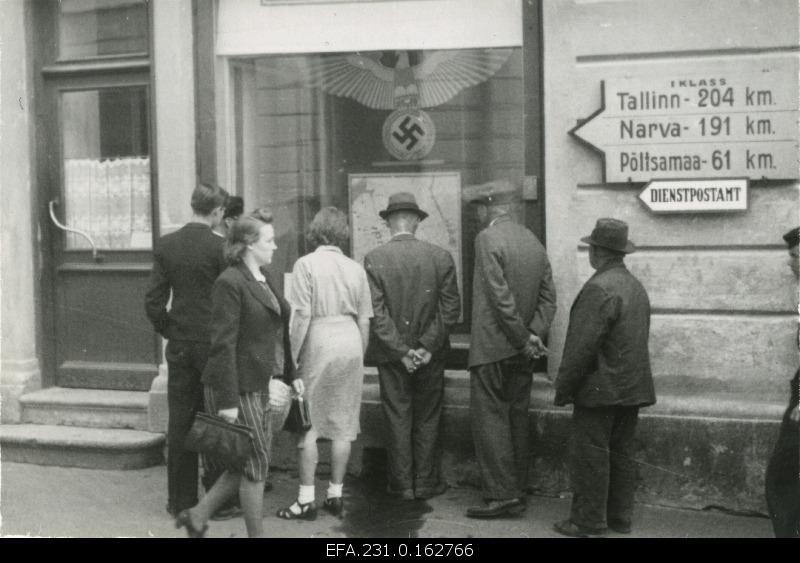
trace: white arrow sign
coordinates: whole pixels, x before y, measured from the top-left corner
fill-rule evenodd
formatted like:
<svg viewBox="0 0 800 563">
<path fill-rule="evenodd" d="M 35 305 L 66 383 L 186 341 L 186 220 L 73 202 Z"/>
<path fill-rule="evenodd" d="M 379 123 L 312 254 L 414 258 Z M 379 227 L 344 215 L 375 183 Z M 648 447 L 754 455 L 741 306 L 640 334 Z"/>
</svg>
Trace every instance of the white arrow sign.
<svg viewBox="0 0 800 563">
<path fill-rule="evenodd" d="M 640 200 L 654 213 L 685 213 L 739 211 L 747 210 L 749 181 L 745 178 L 730 179 L 661 180 L 654 180 L 648 183 L 639 195 Z"/>
<path fill-rule="evenodd" d="M 797 58 L 780 58 L 759 60 L 735 60 L 710 63 L 692 63 L 635 76 L 615 77 L 601 82 L 602 107 L 569 132 L 604 155 L 604 182 L 645 182 L 654 178 L 709 178 L 794 179 L 799 177 L 797 164 L 798 140 Z"/>
</svg>

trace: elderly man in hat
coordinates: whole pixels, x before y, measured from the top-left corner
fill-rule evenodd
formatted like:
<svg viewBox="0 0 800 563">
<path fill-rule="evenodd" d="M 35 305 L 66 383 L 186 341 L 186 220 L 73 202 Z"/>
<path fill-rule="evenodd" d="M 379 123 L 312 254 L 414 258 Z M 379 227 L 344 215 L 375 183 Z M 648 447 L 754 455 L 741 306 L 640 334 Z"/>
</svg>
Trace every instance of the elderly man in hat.
<svg viewBox="0 0 800 563">
<path fill-rule="evenodd" d="M 462 197 L 475 206 L 482 229 L 476 237 L 469 364 L 471 385 L 470 412 L 476 454 L 481 474 L 485 505 L 468 508 L 467 516 L 475 518 L 492 518 L 514 515 L 524 511 L 530 451 L 528 414 L 534 360 L 546 353 L 544 341 L 556 310 L 556 294 L 549 261 L 543 246 L 533 233 L 515 221 L 514 216 L 521 203 L 519 190 L 509 182 L 500 180 L 466 188 Z"/>
<path fill-rule="evenodd" d="M 405 500 L 424 499 L 442 493 L 446 487 L 440 473 L 441 447 L 439 433 L 444 391 L 444 365 L 449 346 L 449 331 L 460 317 L 460 300 L 454 261 L 449 251 L 414 237 L 419 224 L 428 214 L 420 209 L 412 193 L 397 193 L 390 196 L 387 208 L 378 213 L 386 222 L 391 234 L 391 240 L 367 253 L 364 261 L 372 296 L 374 315 L 371 325 L 371 335 L 367 358 L 377 364 L 383 408 L 389 429 L 388 452 L 388 492 Z"/>
<path fill-rule="evenodd" d="M 789 403 L 783 415 L 778 437 L 768 464 L 765 478 L 767 506 L 775 537 L 800 538 L 800 408 L 798 404 L 800 393 L 800 369 L 791 381 L 790 386 Z M 800 226 L 786 233 L 783 238 L 787 245 L 789 255 L 788 264 L 794 276 L 796 292 L 797 282 L 800 277 Z M 800 345 L 800 331 L 798 331 L 798 345 Z"/>
<path fill-rule="evenodd" d="M 628 270 L 623 261 L 625 255 L 634 251 L 634 244 L 628 240 L 628 224 L 617 219 L 603 218 L 598 220 L 591 236 L 580 239 L 589 245 L 589 262 L 596 272 L 584 285 L 572 305 L 562 360 L 555 383 L 555 405 L 573 404 L 572 426 L 573 446 L 570 463 L 573 494 L 570 518 L 554 525 L 554 529 L 563 535 L 585 537 L 603 535 L 609 528 L 619 533 L 630 533 L 637 470 L 634 460 L 634 438 L 639 409 L 656 403 L 648 348 L 650 305 L 646 289 Z"/>
</svg>

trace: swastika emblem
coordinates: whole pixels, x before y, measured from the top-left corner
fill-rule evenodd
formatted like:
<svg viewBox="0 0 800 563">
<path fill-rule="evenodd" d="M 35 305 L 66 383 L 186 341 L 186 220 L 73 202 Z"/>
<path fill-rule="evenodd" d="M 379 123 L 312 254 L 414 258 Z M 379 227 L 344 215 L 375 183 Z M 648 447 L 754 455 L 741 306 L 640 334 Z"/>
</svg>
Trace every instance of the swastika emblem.
<svg viewBox="0 0 800 563">
<path fill-rule="evenodd" d="M 392 136 L 400 143 L 405 143 L 405 149 L 410 150 L 419 142 L 419 137 L 425 135 L 425 131 L 418 125 L 412 122 L 412 117 L 406 116 L 401 123 L 397 125 L 396 130 L 392 132 Z M 397 130 L 401 131 L 402 135 L 397 132 Z"/>
<path fill-rule="evenodd" d="M 436 132 L 434 123 L 427 113 L 417 108 L 401 108 L 393 112 L 385 121 L 383 127 L 383 137 L 384 145 L 392 156 L 400 160 L 414 160 L 423 158 L 429 154 L 434 145 Z"/>
</svg>

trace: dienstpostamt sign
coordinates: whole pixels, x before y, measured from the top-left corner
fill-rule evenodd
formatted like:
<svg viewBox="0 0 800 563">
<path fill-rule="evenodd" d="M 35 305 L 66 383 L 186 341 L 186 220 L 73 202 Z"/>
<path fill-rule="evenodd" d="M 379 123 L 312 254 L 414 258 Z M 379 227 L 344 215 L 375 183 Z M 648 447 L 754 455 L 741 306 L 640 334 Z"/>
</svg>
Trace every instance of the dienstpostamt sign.
<svg viewBox="0 0 800 563">
<path fill-rule="evenodd" d="M 745 211 L 748 205 L 748 180 L 744 178 L 731 179 L 660 180 L 655 180 L 648 183 L 639 195 L 640 200 L 654 213 L 716 212 Z"/>
<path fill-rule="evenodd" d="M 798 179 L 798 65 L 796 56 L 767 59 L 736 59 L 701 63 L 691 62 L 646 75 L 607 79 L 602 82 L 602 107 L 569 133 L 603 153 L 605 161 L 605 182 L 640 182 L 658 178 L 707 178 Z"/>
</svg>

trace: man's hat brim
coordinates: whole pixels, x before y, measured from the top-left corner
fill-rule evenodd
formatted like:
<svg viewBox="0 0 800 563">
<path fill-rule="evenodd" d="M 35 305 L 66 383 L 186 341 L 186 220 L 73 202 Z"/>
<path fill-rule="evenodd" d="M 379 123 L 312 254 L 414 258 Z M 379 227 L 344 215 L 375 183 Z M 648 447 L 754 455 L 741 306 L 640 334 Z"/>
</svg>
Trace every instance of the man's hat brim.
<svg viewBox="0 0 800 563">
<path fill-rule="evenodd" d="M 613 247 L 605 243 L 596 241 L 591 238 L 591 236 L 587 236 L 580 239 L 580 240 L 585 243 L 596 246 L 623 253 L 628 254 L 635 252 L 636 248 L 633 242 L 627 241 L 625 248 L 623 249 Z"/>
<path fill-rule="evenodd" d="M 419 217 L 421 221 L 428 217 L 428 213 L 414 206 L 409 205 L 407 206 L 397 206 L 383 210 L 379 211 L 380 217 L 385 220 L 392 214 L 398 212 L 404 211 L 416 213 Z"/>
</svg>

